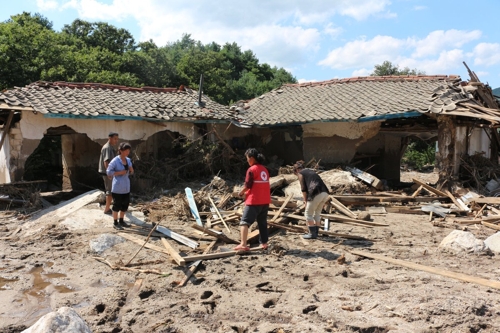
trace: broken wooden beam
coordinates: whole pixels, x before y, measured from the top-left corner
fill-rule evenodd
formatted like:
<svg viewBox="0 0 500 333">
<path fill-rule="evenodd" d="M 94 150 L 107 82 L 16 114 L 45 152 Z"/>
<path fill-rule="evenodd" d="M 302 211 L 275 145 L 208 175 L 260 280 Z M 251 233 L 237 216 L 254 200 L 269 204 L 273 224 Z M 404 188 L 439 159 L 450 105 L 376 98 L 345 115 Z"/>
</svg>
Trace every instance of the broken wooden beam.
<svg viewBox="0 0 500 333">
<path fill-rule="evenodd" d="M 491 223 L 483 221 L 481 221 L 481 223 L 482 225 L 494 230 L 500 230 L 500 225 L 498 225 Z"/>
<path fill-rule="evenodd" d="M 431 202 L 436 200 L 441 201 L 449 201 L 449 197 L 447 195 L 440 197 L 431 197 L 427 196 L 423 197 L 413 197 L 409 196 L 393 197 L 382 196 L 368 195 L 334 195 L 334 197 L 345 205 L 355 205 L 359 206 L 368 205 L 372 205 L 381 203 L 385 202 L 389 203 L 390 202 Z"/>
<path fill-rule="evenodd" d="M 253 247 L 252 249 L 251 247 L 249 251 L 229 251 L 216 253 L 197 255 L 187 256 L 182 258 L 187 262 L 191 262 L 194 261 L 212 259 L 216 259 L 233 256 L 243 254 L 260 250 L 264 250 L 259 246 L 257 247 Z"/>
<path fill-rule="evenodd" d="M 348 235 L 349 234 L 336 233 L 319 229 L 319 234 L 320 234 L 333 237 L 337 237 L 356 240 L 363 240 L 370 241 L 370 240 L 360 236 Z M 270 226 L 298 233 L 306 233 L 309 231 L 304 228 L 300 226 L 294 226 L 277 223 L 269 223 Z"/>
<path fill-rule="evenodd" d="M 421 186 L 430 192 L 431 192 L 437 195 L 437 196 L 446 197 L 447 197 L 447 194 L 437 189 L 436 189 L 429 185 L 417 179 L 413 178 L 413 182 Z"/>
<path fill-rule="evenodd" d="M 201 227 L 196 224 L 192 224 L 191 227 L 197 230 L 201 231 L 218 239 L 226 243 L 234 244 L 238 244 L 241 242 L 232 239 L 223 234 L 223 233 L 212 230 L 207 228 Z"/>
<path fill-rule="evenodd" d="M 336 209 L 345 214 L 345 215 L 355 219 L 357 218 L 357 215 L 355 214 L 333 196 L 330 196 L 330 201 L 331 203 Z"/>
<path fill-rule="evenodd" d="M 371 253 L 354 250 L 349 250 L 350 253 L 360 256 L 373 259 L 380 260 L 393 264 L 409 268 L 443 276 L 448 277 L 462 281 L 473 283 L 489 287 L 491 288 L 500 289 L 500 281 L 495 281 L 473 276 L 468 275 L 461 273 L 454 272 L 443 269 L 427 266 L 393 258 Z"/>
<path fill-rule="evenodd" d="M 231 233 L 231 231 L 226 223 L 219 210 L 212 199 L 210 195 L 208 195 L 208 198 L 213 208 L 217 214 L 227 230 L 228 230 L 229 233 Z"/>
<path fill-rule="evenodd" d="M 186 274 L 185 278 L 180 282 L 178 286 L 181 287 L 185 285 L 192 275 L 196 270 L 200 264 L 201 264 L 202 260 L 198 260 L 198 261 L 193 262 L 187 271 Z M 217 242 L 218 241 L 213 241 L 213 242 L 209 244 L 207 248 L 204 250 L 203 254 L 208 254 L 216 244 Z"/>
<path fill-rule="evenodd" d="M 293 196 L 291 195 L 289 195 L 285 200 L 277 212 L 275 212 L 273 217 L 272 218 L 270 222 L 275 222 L 279 217 L 283 210 L 291 199 L 292 199 Z"/>
<path fill-rule="evenodd" d="M 118 235 L 137 244 L 142 246 L 144 244 L 144 240 L 138 238 L 126 233 L 120 232 Z M 159 246 L 154 245 L 149 243 L 145 243 L 144 247 L 164 254 L 170 255 L 170 253 L 165 249 Z"/>
<path fill-rule="evenodd" d="M 164 246 L 170 255 L 176 263 L 180 266 L 185 266 L 186 263 L 184 259 L 179 254 L 171 245 L 165 238 L 161 238 L 161 240 Z"/>
</svg>

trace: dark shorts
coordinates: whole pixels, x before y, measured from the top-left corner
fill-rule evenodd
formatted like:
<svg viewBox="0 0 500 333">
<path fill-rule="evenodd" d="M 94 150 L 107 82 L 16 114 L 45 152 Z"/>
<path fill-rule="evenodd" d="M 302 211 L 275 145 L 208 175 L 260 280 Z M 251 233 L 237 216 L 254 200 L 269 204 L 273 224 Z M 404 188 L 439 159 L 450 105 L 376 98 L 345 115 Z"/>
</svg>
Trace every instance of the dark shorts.
<svg viewBox="0 0 500 333">
<path fill-rule="evenodd" d="M 259 232 L 259 242 L 262 244 L 266 244 L 268 240 L 267 221 L 267 217 L 269 205 L 254 205 L 250 206 L 245 206 L 242 218 L 239 226 L 249 226 L 257 220 Z"/>
<path fill-rule="evenodd" d="M 104 183 L 104 184 L 106 195 L 111 195 L 112 181 L 112 179 L 109 179 L 107 175 L 102 175 Z"/>
<path fill-rule="evenodd" d="M 112 193 L 113 200 L 113 204 L 112 209 L 115 212 L 121 211 L 125 213 L 128 209 L 129 204 L 130 200 L 130 193 L 122 194 Z"/>
</svg>

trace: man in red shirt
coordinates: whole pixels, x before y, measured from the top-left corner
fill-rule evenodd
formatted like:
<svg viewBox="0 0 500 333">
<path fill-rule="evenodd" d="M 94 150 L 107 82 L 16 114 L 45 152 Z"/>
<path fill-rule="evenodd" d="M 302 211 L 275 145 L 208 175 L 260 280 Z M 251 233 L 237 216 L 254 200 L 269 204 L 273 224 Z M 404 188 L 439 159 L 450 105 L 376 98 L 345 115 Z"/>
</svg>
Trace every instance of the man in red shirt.
<svg viewBox="0 0 500 333">
<path fill-rule="evenodd" d="M 247 244 L 248 230 L 250 225 L 257 221 L 259 230 L 259 241 L 263 249 L 267 249 L 268 236 L 267 225 L 267 217 L 269 206 L 271 199 L 270 195 L 269 172 L 262 164 L 265 159 L 263 155 L 259 153 L 256 149 L 250 148 L 244 153 L 250 166 L 247 171 L 246 175 L 244 188 L 239 193 L 240 197 L 245 195 L 245 207 L 240 224 L 241 228 L 241 243 L 233 249 L 235 250 L 244 251 L 250 250 Z"/>
</svg>

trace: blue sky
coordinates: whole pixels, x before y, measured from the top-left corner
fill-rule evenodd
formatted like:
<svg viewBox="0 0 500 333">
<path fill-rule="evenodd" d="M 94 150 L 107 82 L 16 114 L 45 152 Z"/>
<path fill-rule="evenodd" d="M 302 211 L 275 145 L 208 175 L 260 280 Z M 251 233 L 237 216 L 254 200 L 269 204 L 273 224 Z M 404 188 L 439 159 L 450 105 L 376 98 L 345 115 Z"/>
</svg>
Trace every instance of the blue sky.
<svg viewBox="0 0 500 333">
<path fill-rule="evenodd" d="M 402 67 L 416 68 L 429 74 L 459 74 L 464 81 L 470 79 L 462 62 L 465 61 L 484 83 L 488 83 L 494 88 L 500 87 L 500 30 L 495 27 L 500 11 L 500 0 L 483 0 L 476 3 L 465 0 L 257 0 L 236 1 L 222 0 L 215 1 L 201 0 L 196 1 L 126 0 L 18 0 L 3 3 L 0 20 L 5 21 L 12 15 L 26 11 L 34 13 L 39 12 L 53 22 L 57 31 L 77 18 L 92 21 L 104 21 L 130 31 L 137 41 L 153 39 L 159 46 L 177 40 L 185 33 L 191 34 L 194 39 L 207 43 L 214 41 L 220 44 L 236 41 L 244 50 L 252 49 L 260 61 L 286 68 L 300 81 L 319 81 L 337 78 L 370 75 L 375 65 L 387 60 Z"/>
</svg>

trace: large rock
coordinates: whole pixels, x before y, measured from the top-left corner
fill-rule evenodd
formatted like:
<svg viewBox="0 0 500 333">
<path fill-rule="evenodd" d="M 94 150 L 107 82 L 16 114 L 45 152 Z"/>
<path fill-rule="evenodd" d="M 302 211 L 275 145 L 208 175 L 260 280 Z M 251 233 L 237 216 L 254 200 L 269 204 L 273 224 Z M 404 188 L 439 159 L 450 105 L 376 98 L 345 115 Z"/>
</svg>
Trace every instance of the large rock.
<svg viewBox="0 0 500 333">
<path fill-rule="evenodd" d="M 92 251 L 98 254 L 101 254 L 106 250 L 116 245 L 125 241 L 125 239 L 119 236 L 111 234 L 102 234 L 96 238 L 89 241 L 89 244 Z"/>
<path fill-rule="evenodd" d="M 497 232 L 489 237 L 484 241 L 485 245 L 492 251 L 496 253 L 500 253 L 500 232 Z"/>
<path fill-rule="evenodd" d="M 93 333 L 92 332 L 84 320 L 80 317 L 76 311 L 68 307 L 63 307 L 54 312 L 48 313 L 42 317 L 32 326 L 21 333 Z"/>
<path fill-rule="evenodd" d="M 445 251 L 455 252 L 455 253 L 459 252 L 478 253 L 485 251 L 487 248 L 482 240 L 476 239 L 472 233 L 458 230 L 454 230 L 447 236 L 443 239 L 438 248 Z"/>
</svg>

